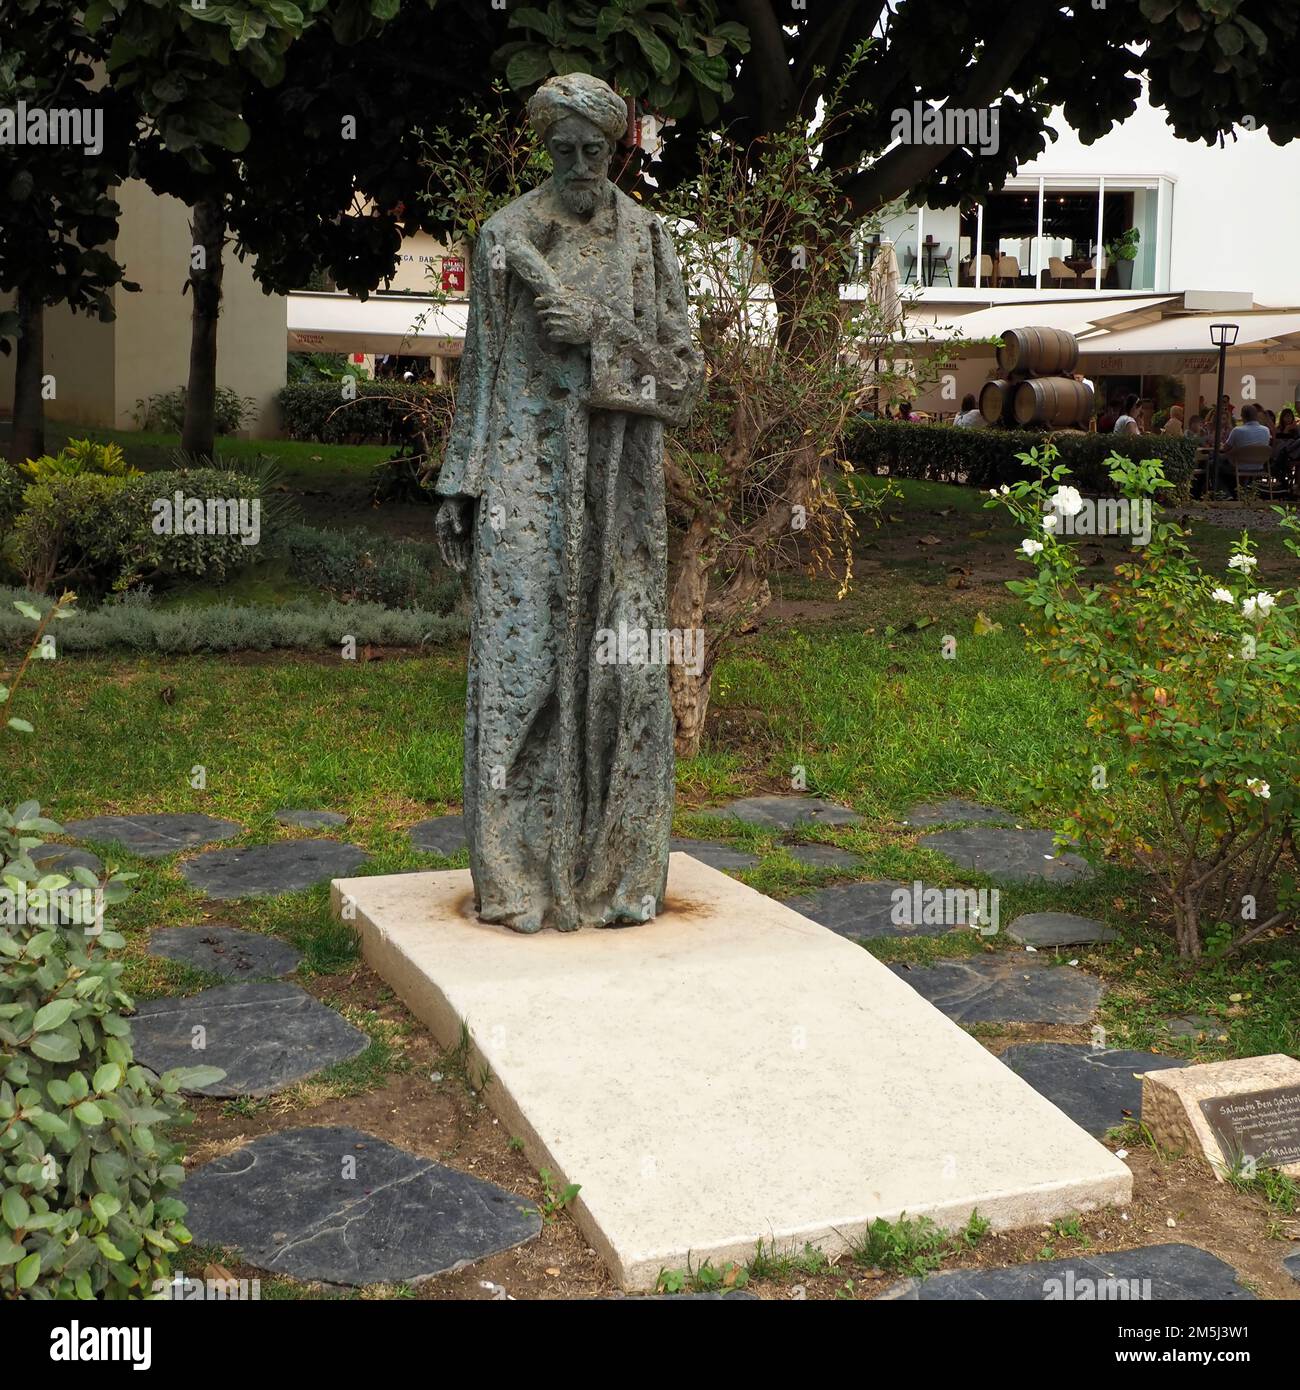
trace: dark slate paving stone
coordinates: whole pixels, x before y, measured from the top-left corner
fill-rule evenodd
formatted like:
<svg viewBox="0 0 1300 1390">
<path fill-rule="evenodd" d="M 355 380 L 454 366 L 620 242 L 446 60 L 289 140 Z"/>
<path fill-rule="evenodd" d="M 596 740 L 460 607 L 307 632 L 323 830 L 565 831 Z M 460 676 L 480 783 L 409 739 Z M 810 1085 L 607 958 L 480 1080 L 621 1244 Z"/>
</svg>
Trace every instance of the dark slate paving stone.
<svg viewBox="0 0 1300 1390">
<path fill-rule="evenodd" d="M 348 1127 L 312 1127 L 272 1133 L 194 1170 L 185 1181 L 186 1222 L 196 1242 L 235 1248 L 255 1267 L 300 1279 L 352 1286 L 419 1281 L 513 1247 L 537 1236 L 543 1223 L 533 1203 L 498 1186 L 395 1147 L 375 1137 Z M 355 1176 L 346 1176 L 350 1160 L 355 1161 Z"/>
<path fill-rule="evenodd" d="M 259 1096 L 271 1093 L 325 1068 L 358 1055 L 369 1045 L 366 1035 L 294 984 L 278 983 L 221 985 L 187 998 L 164 998 L 140 1004 L 131 1023 L 136 1059 L 159 1073 L 177 1066 L 211 1065 L 225 1070 L 225 1079 L 197 1091 L 209 1096 Z M 206 1046 L 200 1050 L 191 1046 L 196 1026 L 206 1031 Z"/>
<path fill-rule="evenodd" d="M 1012 1045 L 1000 1054 L 1002 1061 L 1088 1132 L 1099 1138 L 1109 1130 L 1141 1115 L 1141 1072 L 1186 1066 L 1186 1060 L 1135 1050 L 1095 1050 L 1088 1044 L 1032 1043 Z"/>
<path fill-rule="evenodd" d="M 152 932 L 148 953 L 188 964 L 197 968 L 234 979 L 283 976 L 294 970 L 302 956 L 298 950 L 274 937 L 229 926 L 205 924 L 161 929 Z"/>
<path fill-rule="evenodd" d="M 670 850 L 685 853 L 705 864 L 723 871 L 745 869 L 753 867 L 760 863 L 760 856 L 726 844 L 679 837 L 673 837 L 670 842 Z"/>
<path fill-rule="evenodd" d="M 423 820 L 410 828 L 409 837 L 415 849 L 450 857 L 467 847 L 467 838 L 462 817 L 459 813 Z"/>
<path fill-rule="evenodd" d="M 347 823 L 347 817 L 339 813 L 326 810 L 296 809 L 281 809 L 276 811 L 275 818 L 279 824 L 309 829 L 327 829 L 341 827 Z"/>
<path fill-rule="evenodd" d="M 1287 1256 L 1282 1261 L 1283 1267 L 1297 1283 L 1300 1283 L 1300 1253 Z"/>
<path fill-rule="evenodd" d="M 67 833 L 78 838 L 104 842 L 120 843 L 137 856 L 148 859 L 162 858 L 189 848 L 233 837 L 242 833 L 242 827 L 231 821 L 218 819 L 204 814 L 186 813 L 182 814 L 150 814 L 135 816 L 102 816 L 68 822 L 63 826 Z"/>
<path fill-rule="evenodd" d="M 1226 1024 L 1217 1018 L 1198 1014 L 1185 1014 L 1164 1020 L 1166 1030 L 1171 1036 L 1194 1039 L 1204 1034 L 1215 1036 L 1226 1031 Z"/>
<path fill-rule="evenodd" d="M 818 843 L 803 843 L 783 847 L 789 855 L 799 863 L 809 868 L 856 869 L 861 868 L 861 856 L 836 846 Z"/>
<path fill-rule="evenodd" d="M 797 824 L 854 825 L 861 823 L 863 818 L 850 809 L 819 798 L 796 795 L 768 795 L 740 799 L 722 808 L 721 814 L 730 815 L 747 823 L 767 828 L 793 829 Z"/>
<path fill-rule="evenodd" d="M 933 1275 L 921 1281 L 910 1280 L 886 1292 L 882 1298 L 906 1301 L 1051 1301 L 1080 1300 L 1118 1302 L 1169 1300 L 1254 1301 L 1257 1296 L 1241 1283 L 1234 1268 L 1207 1251 L 1185 1244 L 1164 1244 L 1121 1251 L 1026 1264 L 998 1269 L 954 1271 Z M 1099 1281 L 1123 1280 L 1120 1286 Z"/>
<path fill-rule="evenodd" d="M 954 798 L 932 803 L 923 803 L 909 809 L 902 823 L 915 827 L 920 827 L 968 822 L 979 822 L 1005 824 L 1014 824 L 1015 818 L 1012 814 L 1001 809 L 960 798 Z"/>
<path fill-rule="evenodd" d="M 1003 1022 L 1077 1024 L 1089 1021 L 1104 989 L 1100 980 L 1074 968 L 1053 966 L 1018 955 L 947 961 L 931 966 L 909 968 L 899 964 L 890 968 L 949 1017 L 960 1023 Z"/>
<path fill-rule="evenodd" d="M 1008 929 L 1008 934 L 1013 940 L 1037 947 L 1049 947 L 1109 942 L 1117 939 L 1118 934 L 1098 920 L 1067 913 L 1050 911 L 1024 914 L 1016 918 Z"/>
<path fill-rule="evenodd" d="M 102 860 L 89 851 L 56 844 L 44 844 L 31 852 L 32 861 L 42 872 L 68 874 L 75 867 L 84 867 L 97 876 L 101 876 L 104 868 Z"/>
<path fill-rule="evenodd" d="M 328 839 L 283 840 L 269 845 L 209 851 L 182 865 L 181 872 L 188 882 L 215 900 L 277 895 L 302 890 L 331 879 L 351 876 L 360 865 L 368 862 L 369 856 L 355 846 Z"/>
<path fill-rule="evenodd" d="M 1057 852 L 1053 846 L 1054 834 L 1050 831 L 981 827 L 931 833 L 921 838 L 919 846 L 942 853 L 959 866 L 985 873 L 996 879 L 1012 882 L 1044 880 L 1063 883 L 1092 879 L 1095 870 L 1081 857 L 1069 852 Z"/>
<path fill-rule="evenodd" d="M 893 921 L 895 891 L 902 888 L 911 894 L 911 885 L 885 881 L 864 881 L 833 886 L 785 902 L 790 908 L 844 936 L 853 938 L 908 937 L 941 935 L 952 929 L 949 925 L 897 923 Z"/>
</svg>

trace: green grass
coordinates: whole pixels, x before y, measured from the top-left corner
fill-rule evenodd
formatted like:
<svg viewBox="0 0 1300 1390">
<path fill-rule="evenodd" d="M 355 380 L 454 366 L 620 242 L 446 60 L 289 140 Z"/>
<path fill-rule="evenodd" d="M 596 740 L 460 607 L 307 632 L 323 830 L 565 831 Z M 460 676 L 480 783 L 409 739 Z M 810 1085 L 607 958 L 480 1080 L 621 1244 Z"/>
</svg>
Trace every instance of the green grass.
<svg viewBox="0 0 1300 1390">
<path fill-rule="evenodd" d="M 393 453 L 392 445 L 324 445 L 311 441 L 275 439 L 247 439 L 223 435 L 216 440 L 216 453 L 224 458 L 251 462 L 261 456 L 273 457 L 280 465 L 283 483 L 295 490 L 303 485 L 326 487 L 331 478 L 357 480 L 366 478 L 373 468 Z M 181 447 L 179 434 L 94 428 L 56 423 L 47 426 L 47 451 L 56 452 L 71 438 L 90 438 L 95 441 L 116 443 L 122 448 L 130 465 L 147 472 L 173 467 L 173 454 Z"/>
</svg>

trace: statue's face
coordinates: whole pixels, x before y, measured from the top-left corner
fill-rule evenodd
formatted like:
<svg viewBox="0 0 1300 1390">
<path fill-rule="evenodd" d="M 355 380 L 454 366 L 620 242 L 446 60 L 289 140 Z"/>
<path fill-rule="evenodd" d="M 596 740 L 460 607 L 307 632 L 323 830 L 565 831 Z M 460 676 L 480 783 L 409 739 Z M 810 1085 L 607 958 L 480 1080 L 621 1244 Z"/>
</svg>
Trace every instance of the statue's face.
<svg viewBox="0 0 1300 1390">
<path fill-rule="evenodd" d="M 567 208 L 580 215 L 587 216 L 594 210 L 601 189 L 606 181 L 613 152 L 611 143 L 599 128 L 584 117 L 575 114 L 564 117 L 551 128 L 545 143 L 553 161 L 555 182 L 561 199 Z"/>
</svg>

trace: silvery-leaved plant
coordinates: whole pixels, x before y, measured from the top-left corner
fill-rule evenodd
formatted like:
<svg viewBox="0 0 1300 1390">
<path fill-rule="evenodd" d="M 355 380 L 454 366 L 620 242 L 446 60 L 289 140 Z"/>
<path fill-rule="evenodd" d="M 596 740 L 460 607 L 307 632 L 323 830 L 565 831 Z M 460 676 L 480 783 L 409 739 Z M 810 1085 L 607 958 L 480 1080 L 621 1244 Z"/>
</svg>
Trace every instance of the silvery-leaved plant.
<svg viewBox="0 0 1300 1390">
<path fill-rule="evenodd" d="M 992 496 L 986 506 L 1006 506 L 1026 530 L 1019 554 L 1033 569 L 1029 578 L 1008 584 L 1033 610 L 1027 633 L 1046 666 L 1078 684 L 1084 700 L 1078 747 L 1064 751 L 1043 792 L 1071 808 L 1060 829 L 1105 854 L 1148 870 L 1173 927 L 1180 954 L 1198 956 L 1207 938 L 1219 949 L 1236 949 L 1297 917 L 1296 848 L 1300 817 L 1300 603 L 1294 590 L 1267 591 L 1254 579 L 1259 560 L 1249 536 L 1241 537 L 1223 573 L 1206 574 L 1187 546 L 1187 532 L 1166 519 L 1157 520 L 1148 545 L 1136 546 L 1102 583 L 1080 563 L 1073 539 L 1041 521 L 1045 515 L 1069 515 L 1083 499 L 1062 481 L 1065 471 L 1051 442 L 1018 457 L 1038 474 Z M 1154 501 L 1170 484 L 1157 460 L 1132 461 L 1113 454 L 1106 462 L 1116 492 L 1131 505 Z M 1276 507 L 1288 549 L 1300 556 L 1300 526 L 1292 513 Z M 1104 788 L 1093 788 L 1088 772 L 1099 763 L 1115 769 Z"/>
</svg>

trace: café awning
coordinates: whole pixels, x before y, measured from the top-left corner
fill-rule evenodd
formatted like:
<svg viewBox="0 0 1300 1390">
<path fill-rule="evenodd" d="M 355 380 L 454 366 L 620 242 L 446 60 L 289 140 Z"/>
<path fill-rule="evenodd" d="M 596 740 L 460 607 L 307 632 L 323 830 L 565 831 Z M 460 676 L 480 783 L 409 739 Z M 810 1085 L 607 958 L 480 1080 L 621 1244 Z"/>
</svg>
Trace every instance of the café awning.
<svg viewBox="0 0 1300 1390">
<path fill-rule="evenodd" d="M 1212 323 L 1227 322 L 1238 324 L 1238 335 L 1228 354 L 1238 365 L 1250 358 L 1284 360 L 1291 354 L 1300 354 L 1300 311 L 1230 312 L 1173 315 L 1152 323 L 1079 337 L 1081 359 L 1093 371 L 1139 369 L 1144 372 L 1191 376 L 1216 370 L 1219 351 L 1211 344 L 1209 328 Z"/>
<path fill-rule="evenodd" d="M 442 302 L 418 295 L 374 295 L 364 301 L 348 294 L 321 292 L 296 292 L 288 295 L 287 344 L 289 352 L 355 352 L 450 357 L 461 355 L 468 316 L 468 305 L 462 301 Z"/>
</svg>

